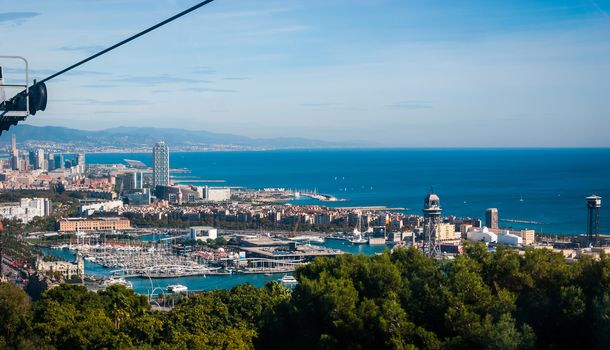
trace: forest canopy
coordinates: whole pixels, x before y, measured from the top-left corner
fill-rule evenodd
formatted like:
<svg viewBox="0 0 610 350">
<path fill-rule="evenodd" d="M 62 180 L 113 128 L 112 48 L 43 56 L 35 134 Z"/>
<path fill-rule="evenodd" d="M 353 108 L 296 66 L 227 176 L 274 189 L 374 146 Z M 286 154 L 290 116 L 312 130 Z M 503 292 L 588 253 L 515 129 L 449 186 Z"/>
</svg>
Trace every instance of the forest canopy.
<svg viewBox="0 0 610 350">
<path fill-rule="evenodd" d="M 319 259 L 295 271 L 300 284 L 292 291 L 274 281 L 261 288 L 243 284 L 230 290 L 210 291 L 185 298 L 169 312 L 153 311 L 145 297 L 117 285 L 96 293 L 78 285 L 62 285 L 43 293 L 42 298 L 34 302 L 18 287 L 8 283 L 0 283 L 0 348 L 45 349 L 253 349 L 337 349 L 534 349 L 610 349 L 610 258 L 604 255 L 598 260 L 585 257 L 569 264 L 561 254 L 543 249 L 529 249 L 523 254 L 511 249 L 499 247 L 496 252 L 490 254 L 483 245 L 468 245 L 464 254 L 453 260 L 436 260 L 425 257 L 416 249 L 400 249 L 375 256 L 347 255 L 329 259 Z"/>
</svg>

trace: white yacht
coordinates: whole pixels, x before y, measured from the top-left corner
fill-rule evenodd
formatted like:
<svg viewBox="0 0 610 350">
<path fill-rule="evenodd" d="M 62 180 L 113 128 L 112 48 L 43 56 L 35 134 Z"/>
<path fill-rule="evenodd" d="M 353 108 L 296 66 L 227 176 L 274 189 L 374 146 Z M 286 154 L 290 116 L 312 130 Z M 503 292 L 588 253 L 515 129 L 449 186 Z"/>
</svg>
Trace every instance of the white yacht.
<svg viewBox="0 0 610 350">
<path fill-rule="evenodd" d="M 181 293 L 186 292 L 188 291 L 188 287 L 178 284 L 176 285 L 170 285 L 166 288 L 168 292 L 173 293 Z"/>
<path fill-rule="evenodd" d="M 284 275 L 279 281 L 283 284 L 287 285 L 298 284 L 298 283 L 297 279 L 293 276 L 289 275 Z"/>
<path fill-rule="evenodd" d="M 349 242 L 355 245 L 369 244 L 367 243 L 369 243 L 368 239 L 364 238 L 360 233 L 357 235 L 355 235 L 355 237 L 349 240 Z"/>
<path fill-rule="evenodd" d="M 103 282 L 103 286 L 106 287 L 114 285 L 120 285 L 124 286 L 129 289 L 133 289 L 133 286 L 131 282 L 126 280 L 123 278 L 111 277 L 113 278 L 108 279 Z"/>
</svg>

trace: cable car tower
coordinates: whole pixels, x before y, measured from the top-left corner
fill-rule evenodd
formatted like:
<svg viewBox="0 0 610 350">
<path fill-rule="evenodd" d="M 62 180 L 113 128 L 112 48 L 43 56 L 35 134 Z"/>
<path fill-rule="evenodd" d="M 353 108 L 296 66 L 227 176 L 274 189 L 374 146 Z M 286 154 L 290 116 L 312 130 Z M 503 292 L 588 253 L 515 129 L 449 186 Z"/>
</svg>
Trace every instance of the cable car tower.
<svg viewBox="0 0 610 350">
<path fill-rule="evenodd" d="M 423 243 L 422 250 L 425 255 L 429 257 L 439 257 L 441 254 L 440 246 L 438 242 L 438 227 L 441 223 L 441 216 L 442 210 L 440 206 L 440 199 L 431 189 L 430 193 L 426 196 L 424 203 L 423 216 L 424 216 L 423 239 Z"/>
<path fill-rule="evenodd" d="M 586 198 L 588 211 L 587 232 L 588 241 L 589 245 L 593 245 L 597 244 L 599 237 L 599 209 L 600 211 L 602 197 L 593 195 Z"/>
</svg>

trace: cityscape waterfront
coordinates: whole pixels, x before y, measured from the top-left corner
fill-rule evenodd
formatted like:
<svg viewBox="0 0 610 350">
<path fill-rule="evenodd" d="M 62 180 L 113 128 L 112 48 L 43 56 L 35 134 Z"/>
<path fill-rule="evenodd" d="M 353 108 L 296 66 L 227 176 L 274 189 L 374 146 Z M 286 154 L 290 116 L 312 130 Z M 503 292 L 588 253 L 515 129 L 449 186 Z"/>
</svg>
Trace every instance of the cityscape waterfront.
<svg viewBox="0 0 610 350">
<path fill-rule="evenodd" d="M 84 258 L 87 262 L 76 270 L 66 264 L 67 271 L 102 279 L 101 284 L 120 278 L 140 292 L 151 296 L 177 284 L 193 290 L 228 288 L 245 281 L 260 285 L 281 273 L 289 273 L 317 256 L 333 256 L 344 253 L 378 253 L 396 246 L 419 246 L 427 256 L 459 254 L 464 239 L 518 247 L 545 243 L 535 235 L 546 237 L 546 243 L 557 249 L 557 242 L 577 242 L 567 246 L 566 256 L 575 257 L 573 250 L 605 242 L 606 211 L 596 212 L 595 221 L 584 209 L 582 193 L 598 193 L 602 198 L 608 194 L 596 185 L 598 179 L 580 179 L 578 166 L 589 167 L 603 159 L 610 159 L 610 151 L 597 149 L 511 150 L 339 150 L 208 153 L 172 153 L 163 142 L 156 143 L 151 154 L 104 154 L 48 155 L 42 148 L 22 153 L 13 137 L 1 184 L 5 189 L 35 196 L 57 188 L 79 196 L 77 212 L 52 211 L 50 199 L 23 198 L 19 207 L 4 206 L 5 217 L 33 219 L 35 215 L 55 220 L 56 231 L 30 232 L 28 239 L 60 239 L 61 244 L 46 243 L 45 254 L 73 261 Z M 420 215 L 422 184 L 426 180 L 437 189 L 449 194 L 441 209 L 439 197 L 431 192 Z M 569 183 L 561 176 L 562 187 L 548 189 L 555 173 L 565 174 L 568 169 L 574 169 Z M 472 167 L 465 160 L 494 156 L 484 167 Z M 432 161 L 451 171 L 435 175 L 429 169 Z M 599 177 L 610 176 L 609 161 L 597 171 Z M 28 209 L 31 201 L 41 201 L 41 210 Z M 134 237 L 143 243 L 120 243 L 121 236 L 130 240 Z M 38 269 L 58 269 L 60 265 L 39 264 Z M 518 177 L 512 171 L 525 168 L 531 171 Z M 373 171 L 384 165 L 392 169 L 384 172 Z M 538 181 L 546 177 L 546 190 Z M 223 241 L 215 252 L 217 238 Z M 211 246 L 196 244 L 207 240 Z M 546 166 L 538 165 L 542 156 Z M 584 234 L 594 232 L 595 238 Z"/>
<path fill-rule="evenodd" d="M 0 238 L 0 349 L 155 349 L 166 350 L 215 349 L 381 349 L 404 350 L 501 349 L 610 349 L 610 106 L 610 4 L 602 1 L 470 1 L 466 2 L 269 0 L 95 1 L 6 1 L 0 9 Z"/>
</svg>

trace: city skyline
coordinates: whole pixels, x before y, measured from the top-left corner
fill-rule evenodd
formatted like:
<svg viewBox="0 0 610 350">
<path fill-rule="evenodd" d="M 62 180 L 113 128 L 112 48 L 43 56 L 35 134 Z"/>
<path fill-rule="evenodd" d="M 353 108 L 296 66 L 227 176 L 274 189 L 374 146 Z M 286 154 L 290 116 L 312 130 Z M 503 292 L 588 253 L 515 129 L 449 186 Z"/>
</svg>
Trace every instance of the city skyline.
<svg viewBox="0 0 610 350">
<path fill-rule="evenodd" d="M 0 348 L 23 349 L 342 349 L 610 349 L 610 212 L 608 208 L 610 169 L 610 0 L 418 1 L 394 0 L 57 0 L 52 2 L 24 0 L 0 7 L 0 210 Z"/>
<path fill-rule="evenodd" d="M 91 130 L 123 125 L 165 127 L 182 124 L 190 129 L 242 134 L 252 137 L 309 137 L 342 142 L 364 141 L 382 146 L 507 147 L 610 146 L 605 136 L 610 130 L 610 102 L 604 96 L 610 85 L 610 63 L 605 59 L 610 53 L 610 19 L 607 3 L 591 1 L 566 1 L 559 5 L 549 1 L 492 4 L 477 1 L 462 7 L 451 4 L 440 6 L 395 1 L 323 2 L 270 1 L 216 1 L 204 8 L 83 67 L 49 84 L 49 109 L 27 121 L 35 125 L 59 125 Z M 143 5 L 144 1 L 95 3 L 79 1 L 61 1 L 50 5 L 29 1 L 4 5 L 0 18 L 0 26 L 7 35 L 0 39 L 0 52 L 24 55 L 30 60 L 32 78 L 40 79 L 196 3 L 192 1 L 174 1 Z M 7 79 L 14 79 L 15 71 L 6 71 Z M 29 46 L 33 37 L 42 43 Z M 59 21 L 67 15 L 72 21 Z"/>
</svg>

